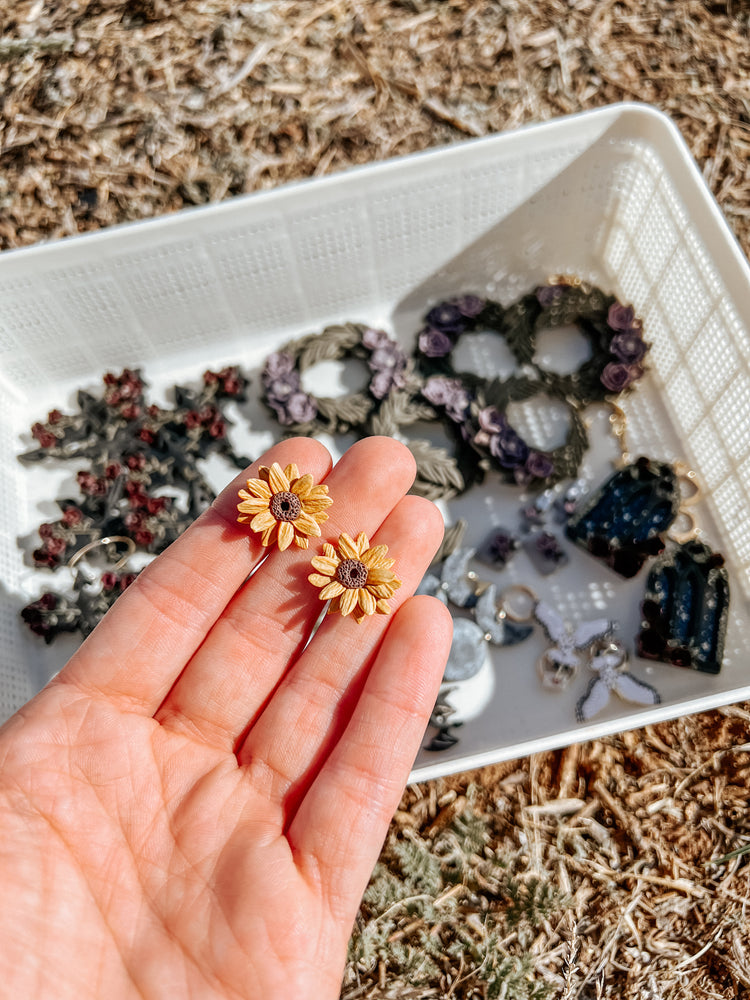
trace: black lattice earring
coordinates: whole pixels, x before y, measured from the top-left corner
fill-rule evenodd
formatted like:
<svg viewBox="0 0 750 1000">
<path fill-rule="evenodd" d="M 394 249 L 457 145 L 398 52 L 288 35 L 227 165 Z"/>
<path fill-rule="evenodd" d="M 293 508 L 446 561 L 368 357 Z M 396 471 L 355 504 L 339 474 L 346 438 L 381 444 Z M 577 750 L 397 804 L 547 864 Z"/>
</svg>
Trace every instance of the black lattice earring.
<svg viewBox="0 0 750 1000">
<path fill-rule="evenodd" d="M 680 544 L 657 559 L 649 572 L 642 608 L 642 625 L 636 641 L 638 653 L 642 657 L 713 674 L 718 673 L 721 668 L 729 610 L 729 582 L 723 556 L 695 538 Z"/>
<path fill-rule="evenodd" d="M 629 578 L 636 575 L 647 559 L 664 551 L 666 533 L 677 517 L 682 501 L 678 477 L 672 465 L 641 457 L 637 461 L 615 471 L 598 490 L 589 495 L 571 517 L 566 528 L 566 535 L 622 576 Z"/>
</svg>

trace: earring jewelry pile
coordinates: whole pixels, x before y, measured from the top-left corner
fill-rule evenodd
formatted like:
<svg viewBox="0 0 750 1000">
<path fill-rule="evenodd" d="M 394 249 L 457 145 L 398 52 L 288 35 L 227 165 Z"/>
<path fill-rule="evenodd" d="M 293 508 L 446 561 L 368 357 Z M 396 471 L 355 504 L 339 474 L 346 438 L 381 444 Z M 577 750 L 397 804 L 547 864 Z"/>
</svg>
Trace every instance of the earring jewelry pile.
<svg viewBox="0 0 750 1000">
<path fill-rule="evenodd" d="M 645 706 L 659 703 L 658 690 L 638 676 L 630 656 L 709 673 L 720 671 L 729 612 L 729 581 L 723 558 L 699 536 L 693 505 L 701 498 L 692 473 L 655 457 L 631 457 L 625 444 L 626 420 L 620 402 L 647 374 L 649 346 L 633 307 L 571 276 L 557 276 L 508 305 L 469 293 L 436 302 L 426 313 L 409 352 L 385 332 L 361 323 L 342 323 L 287 344 L 266 358 L 259 380 L 259 395 L 283 436 L 329 433 L 407 437 L 410 426 L 430 421 L 442 427 L 446 448 L 421 440 L 408 442 L 417 463 L 416 494 L 447 501 L 482 483 L 490 473 L 522 492 L 516 517 L 493 529 L 474 549 L 462 546 L 463 529 L 449 528 L 440 556 L 418 588 L 446 602 L 454 617 L 454 639 L 427 749 L 444 750 L 456 743 L 456 720 L 449 694 L 487 668 L 489 646 L 502 651 L 541 633 L 547 645 L 537 664 L 541 698 L 583 682 L 573 706 L 577 720 L 586 723 L 617 698 Z M 31 428 L 37 446 L 21 457 L 25 462 L 76 460 L 79 495 L 59 499 L 60 518 L 41 524 L 32 562 L 45 571 L 77 564 L 73 595 L 48 591 L 21 611 L 26 624 L 48 642 L 67 630 L 87 634 L 136 575 L 125 563 L 132 550 L 156 554 L 168 545 L 214 498 L 199 463 L 214 450 L 241 468 L 250 463 L 231 446 L 226 405 L 247 399 L 249 380 L 235 367 L 205 373 L 199 388 L 175 386 L 173 408 L 149 404 L 139 371 L 105 375 L 103 394 L 78 393 L 78 411 L 67 416 L 57 409 Z M 371 545 L 367 535 L 324 537 L 333 497 L 294 465 L 262 467 L 238 495 L 238 520 L 264 548 L 312 550 L 309 583 L 331 612 L 362 622 L 373 614 L 387 614 L 399 582 L 385 545 Z M 501 574 L 523 553 L 533 575 L 564 574 L 578 550 L 606 565 L 613 581 L 645 575 L 638 633 L 626 637 L 616 621 L 603 618 L 569 622 L 528 584 L 505 587 L 479 577 L 475 563 Z M 581 464 L 589 446 L 586 407 L 604 401 L 612 407 L 611 425 L 623 458 L 598 487 L 581 477 Z M 512 422 L 514 405 L 536 400 L 553 402 L 566 413 L 566 439 L 556 448 L 537 448 Z M 501 339 L 514 361 L 515 372 L 504 379 L 461 370 L 456 349 L 464 337 L 481 331 Z M 369 370 L 366 384 L 357 392 L 331 399 L 306 390 L 303 375 L 322 361 L 357 359 Z M 573 325 L 583 334 L 589 355 L 574 371 L 551 371 L 537 360 L 539 336 Z M 89 553 L 103 554 L 112 564 L 97 577 L 83 563 Z M 527 604 L 522 614 L 513 606 L 520 595 Z"/>
</svg>

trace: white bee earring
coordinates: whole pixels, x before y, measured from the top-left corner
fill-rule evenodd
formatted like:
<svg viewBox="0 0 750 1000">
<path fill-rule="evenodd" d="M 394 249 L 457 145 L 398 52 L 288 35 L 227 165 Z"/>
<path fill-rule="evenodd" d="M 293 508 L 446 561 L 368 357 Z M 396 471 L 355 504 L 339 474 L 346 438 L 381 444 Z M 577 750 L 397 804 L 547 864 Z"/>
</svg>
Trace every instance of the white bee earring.
<svg viewBox="0 0 750 1000">
<path fill-rule="evenodd" d="M 586 722 L 608 705 L 613 692 L 626 702 L 642 705 L 653 705 L 661 703 L 661 697 L 655 688 L 633 676 L 628 670 L 628 656 L 624 646 L 619 641 L 611 641 L 594 648 L 588 665 L 597 674 L 591 679 L 585 694 L 578 701 L 576 707 L 576 717 L 579 722 Z"/>
<path fill-rule="evenodd" d="M 616 628 L 615 623 L 604 618 L 583 622 L 575 627 L 568 623 L 551 607 L 543 601 L 536 601 L 533 612 L 534 618 L 539 622 L 551 644 L 539 659 L 537 666 L 542 684 L 546 689 L 558 691 L 567 687 L 576 675 L 585 657 L 584 653 L 595 641 L 610 640 Z"/>
</svg>

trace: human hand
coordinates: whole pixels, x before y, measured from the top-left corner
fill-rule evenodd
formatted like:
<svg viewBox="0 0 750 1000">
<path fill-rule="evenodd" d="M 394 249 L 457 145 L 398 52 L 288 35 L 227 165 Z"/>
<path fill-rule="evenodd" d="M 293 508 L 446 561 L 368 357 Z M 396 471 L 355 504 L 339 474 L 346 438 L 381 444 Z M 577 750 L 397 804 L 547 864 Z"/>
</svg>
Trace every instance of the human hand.
<svg viewBox="0 0 750 1000">
<path fill-rule="evenodd" d="M 438 600 L 411 596 L 442 537 L 442 518 L 432 503 L 406 494 L 415 468 L 409 450 L 387 438 L 369 438 L 353 446 L 331 472 L 328 451 L 314 439 L 295 439 L 278 444 L 224 491 L 210 510 L 137 578 L 62 671 L 0 731 L 0 996 L 44 998 L 195 997 L 314 1000 L 338 997 L 354 917 L 434 704 L 452 634 L 450 616 Z M 256 574 L 250 575 L 268 551 L 236 521 L 237 491 L 260 464 L 295 464 L 329 486 L 332 504 L 323 539 L 364 531 L 374 543 L 387 543 L 403 585 L 392 600 L 393 616 L 374 615 L 361 624 L 338 615 L 327 617 L 305 647 L 323 605 L 307 576 L 322 544 L 313 538 L 309 549 L 272 550 Z"/>
</svg>

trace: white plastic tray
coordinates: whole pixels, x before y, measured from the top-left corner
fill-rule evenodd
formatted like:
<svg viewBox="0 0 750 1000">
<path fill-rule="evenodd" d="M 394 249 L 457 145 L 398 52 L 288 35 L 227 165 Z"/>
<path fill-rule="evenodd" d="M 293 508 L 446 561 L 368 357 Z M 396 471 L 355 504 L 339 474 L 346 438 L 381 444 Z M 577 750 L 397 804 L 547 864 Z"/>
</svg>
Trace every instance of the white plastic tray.
<svg viewBox="0 0 750 1000">
<path fill-rule="evenodd" d="M 21 553 L 39 523 L 53 515 L 53 499 L 73 483 L 74 470 L 26 469 L 16 458 L 29 444 L 28 427 L 53 407 L 72 409 L 75 388 L 97 389 L 104 371 L 140 366 L 157 396 L 176 381 L 196 379 L 205 368 L 235 362 L 256 373 L 267 353 L 293 337 L 345 319 L 381 325 L 410 345 L 422 314 L 437 299 L 468 290 L 509 302 L 555 273 L 574 273 L 634 304 L 651 342 L 650 372 L 628 406 L 631 452 L 691 462 L 709 491 L 699 513 L 706 539 L 726 556 L 732 584 L 732 612 L 723 670 L 715 676 L 634 660 L 633 671 L 660 688 L 663 704 L 644 710 L 613 699 L 607 711 L 588 726 L 575 723 L 574 706 L 588 678 L 558 696 L 542 691 L 533 665 L 543 646 L 541 635 L 493 659 L 491 682 L 477 699 L 477 716 L 459 731 L 460 743 L 441 753 L 420 752 L 412 778 L 423 779 L 750 698 L 750 668 L 747 663 L 750 583 L 750 271 L 677 131 L 666 117 L 641 105 L 615 106 L 150 221 L 0 256 L 0 643 L 0 718 L 8 715 L 44 683 L 72 651 L 70 641 L 46 647 L 19 622 L 18 609 L 51 585 L 60 590 L 65 580 L 35 572 Z M 537 577 L 520 556 L 499 582 L 526 582 L 573 620 L 611 613 L 632 645 L 646 571 L 626 585 L 573 546 L 565 576 Z M 521 497 L 487 483 L 446 507 L 447 519 L 470 516 L 468 544 L 477 544 L 490 524 L 507 522 Z M 238 414 L 234 437 L 238 449 L 254 455 L 271 442 L 275 429 L 255 400 Z M 584 469 L 592 478 L 603 479 L 614 451 L 603 430 L 604 409 L 591 408 L 594 443 Z M 218 466 L 212 472 L 218 488 L 229 473 Z"/>
</svg>

